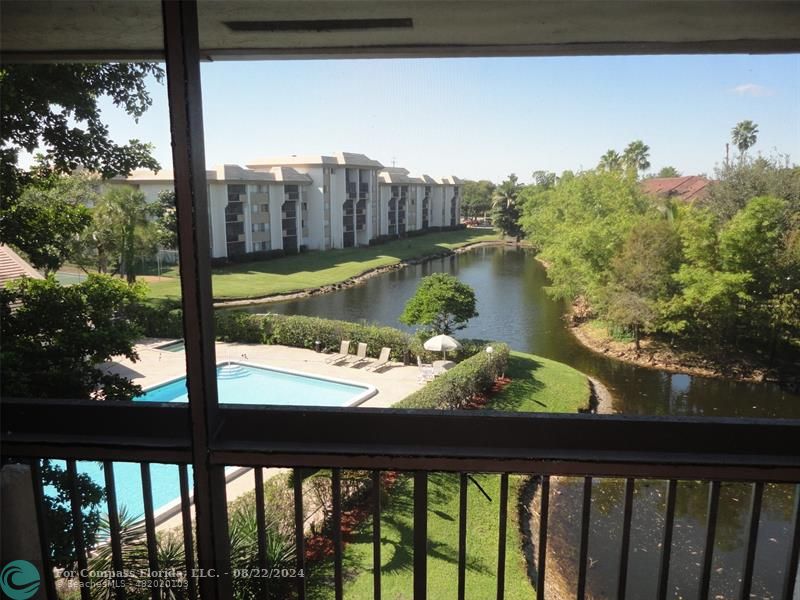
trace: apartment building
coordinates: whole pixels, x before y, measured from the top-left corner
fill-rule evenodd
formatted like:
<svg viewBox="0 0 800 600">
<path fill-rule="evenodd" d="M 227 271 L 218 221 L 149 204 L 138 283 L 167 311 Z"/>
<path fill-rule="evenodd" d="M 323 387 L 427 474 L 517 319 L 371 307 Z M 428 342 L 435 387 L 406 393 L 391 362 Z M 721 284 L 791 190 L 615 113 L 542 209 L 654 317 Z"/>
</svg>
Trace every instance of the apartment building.
<svg viewBox="0 0 800 600">
<path fill-rule="evenodd" d="M 229 164 L 217 166 L 207 171 L 211 253 L 213 257 L 229 257 L 248 253 L 282 249 L 291 252 L 304 248 L 318 250 L 364 246 L 379 237 L 402 236 L 411 231 L 454 226 L 460 222 L 460 179 L 450 176 L 437 180 L 427 175 L 413 177 L 406 168 L 387 167 L 363 154 L 340 152 L 332 155 L 286 156 L 257 159 L 243 167 Z M 115 178 L 108 183 L 130 185 L 142 191 L 148 201 L 155 201 L 161 191 L 172 187 L 172 172 L 137 171 L 126 178 Z"/>
</svg>

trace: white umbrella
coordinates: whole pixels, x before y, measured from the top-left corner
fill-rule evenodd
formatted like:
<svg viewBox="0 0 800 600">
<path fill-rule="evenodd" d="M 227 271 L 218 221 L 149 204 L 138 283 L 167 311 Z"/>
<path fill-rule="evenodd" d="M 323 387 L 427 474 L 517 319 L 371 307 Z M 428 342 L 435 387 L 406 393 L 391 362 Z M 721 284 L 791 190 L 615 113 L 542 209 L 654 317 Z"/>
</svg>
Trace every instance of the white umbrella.
<svg viewBox="0 0 800 600">
<path fill-rule="evenodd" d="M 423 344 L 424 349 L 435 352 L 443 352 L 443 355 L 446 359 L 446 350 L 454 350 L 460 348 L 461 344 L 455 339 L 449 336 L 441 334 L 431 338 Z"/>
</svg>

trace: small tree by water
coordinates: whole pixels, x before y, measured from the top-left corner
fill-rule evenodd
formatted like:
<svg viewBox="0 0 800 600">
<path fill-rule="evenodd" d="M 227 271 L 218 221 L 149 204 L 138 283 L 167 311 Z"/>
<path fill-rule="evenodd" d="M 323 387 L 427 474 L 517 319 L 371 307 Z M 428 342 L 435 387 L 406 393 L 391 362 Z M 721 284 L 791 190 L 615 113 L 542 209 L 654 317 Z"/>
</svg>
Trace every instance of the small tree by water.
<svg viewBox="0 0 800 600">
<path fill-rule="evenodd" d="M 408 301 L 399 319 L 403 323 L 409 325 L 422 325 L 435 334 L 449 334 L 465 327 L 470 318 L 477 317 L 475 292 L 470 286 L 461 282 L 454 276 L 443 273 L 436 273 L 422 279 L 416 293 Z"/>
</svg>

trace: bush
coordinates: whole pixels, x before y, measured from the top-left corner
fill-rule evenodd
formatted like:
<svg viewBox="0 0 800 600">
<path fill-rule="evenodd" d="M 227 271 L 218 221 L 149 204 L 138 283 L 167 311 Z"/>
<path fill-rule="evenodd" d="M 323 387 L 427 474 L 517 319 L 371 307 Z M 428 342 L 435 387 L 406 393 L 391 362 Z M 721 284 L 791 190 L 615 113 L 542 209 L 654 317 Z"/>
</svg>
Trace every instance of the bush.
<svg viewBox="0 0 800 600">
<path fill-rule="evenodd" d="M 503 343 L 491 343 L 494 350 L 491 354 L 484 351 L 480 351 L 434 379 L 421 389 L 395 404 L 392 408 L 419 409 L 460 409 L 477 394 L 488 391 L 496 379 L 505 372 L 510 352 L 509 346 Z"/>
<path fill-rule="evenodd" d="M 263 343 L 264 339 L 262 315 L 257 315 L 242 311 L 220 311 L 215 314 L 216 338 L 218 340 L 227 342 L 250 343 Z"/>
<path fill-rule="evenodd" d="M 141 329 L 143 334 L 148 337 L 179 338 L 183 337 L 183 327 L 182 310 L 178 301 L 161 301 L 153 304 L 140 303 L 134 307 L 132 317 Z"/>
</svg>

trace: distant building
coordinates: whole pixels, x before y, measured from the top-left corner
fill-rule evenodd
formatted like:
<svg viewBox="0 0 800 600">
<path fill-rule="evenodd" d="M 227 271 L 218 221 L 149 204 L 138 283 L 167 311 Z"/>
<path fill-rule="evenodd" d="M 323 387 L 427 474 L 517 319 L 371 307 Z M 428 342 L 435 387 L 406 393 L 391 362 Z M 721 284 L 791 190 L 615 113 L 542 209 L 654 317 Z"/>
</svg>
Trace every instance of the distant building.
<svg viewBox="0 0 800 600">
<path fill-rule="evenodd" d="M 5 287 L 8 282 L 19 278 L 25 276 L 38 279 L 43 279 L 43 276 L 14 251 L 13 249 L 6 245 L 0 243 L 0 288 Z"/>
<path fill-rule="evenodd" d="M 712 181 L 702 176 L 686 176 L 682 177 L 653 178 L 642 180 L 641 185 L 644 192 L 649 195 L 673 198 L 683 202 L 692 203 L 702 199 L 708 194 L 708 188 Z"/>
<path fill-rule="evenodd" d="M 294 252 L 303 247 L 315 250 L 364 246 L 374 239 L 385 236 L 401 236 L 411 231 L 454 226 L 460 223 L 460 179 L 450 176 L 437 180 L 425 175 L 413 178 L 406 169 L 394 167 L 388 168 L 362 154 L 341 152 L 333 155 L 287 156 L 257 159 L 242 167 L 235 165 L 221 165 L 207 171 L 211 251 L 212 257 L 228 257 L 240 254 L 281 249 Z M 161 191 L 172 188 L 172 172 L 136 171 L 126 178 L 116 178 L 106 183 L 131 185 L 142 191 L 148 201 L 154 202 Z"/>
</svg>

